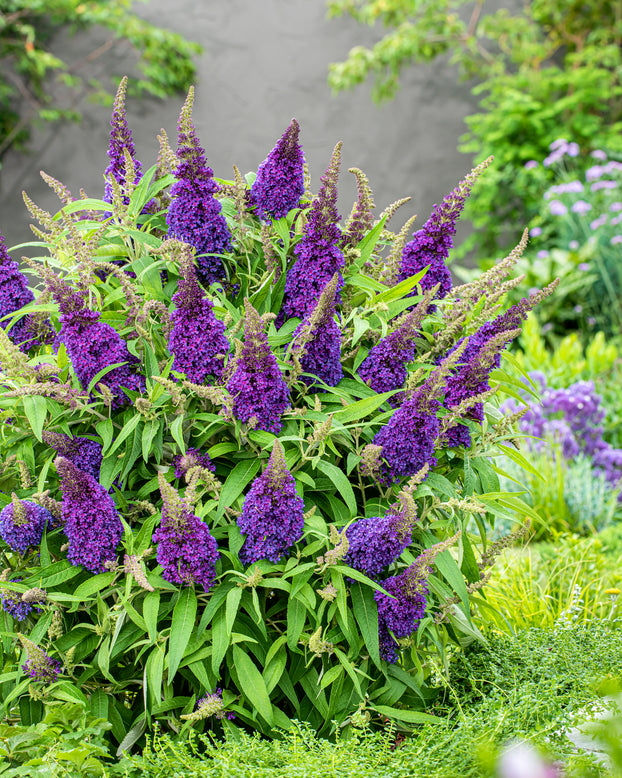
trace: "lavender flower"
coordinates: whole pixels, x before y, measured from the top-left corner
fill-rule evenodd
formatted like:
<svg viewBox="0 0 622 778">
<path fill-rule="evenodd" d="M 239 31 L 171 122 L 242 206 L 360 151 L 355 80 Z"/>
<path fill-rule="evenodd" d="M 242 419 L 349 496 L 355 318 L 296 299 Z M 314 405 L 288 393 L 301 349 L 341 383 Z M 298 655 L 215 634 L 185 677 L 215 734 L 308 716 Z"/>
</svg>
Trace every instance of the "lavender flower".
<svg viewBox="0 0 622 778">
<path fill-rule="evenodd" d="M 261 220 L 279 219 L 287 215 L 289 211 L 297 206 L 304 192 L 304 176 L 303 171 L 304 155 L 298 140 L 299 136 L 299 123 L 293 118 L 290 124 L 268 156 L 259 167 L 255 181 L 251 188 L 251 204 L 256 205 L 256 212 Z"/>
<path fill-rule="evenodd" d="M 318 302 L 312 313 L 300 323 L 294 332 L 291 345 L 291 352 L 294 364 L 298 364 L 302 373 L 311 374 L 302 376 L 302 380 L 309 385 L 316 383 L 315 379 L 319 379 L 329 386 L 337 386 L 343 375 L 341 360 L 341 331 L 335 320 L 335 301 L 339 274 L 335 274 L 322 293 Z"/>
<path fill-rule="evenodd" d="M 13 492 L 12 502 L 5 506 L 0 513 L 0 535 L 5 543 L 13 550 L 23 555 L 31 548 L 39 546 L 45 527 L 54 523 L 54 518 L 45 508 L 31 501 L 21 501 Z"/>
<path fill-rule="evenodd" d="M 178 124 L 178 154 L 179 164 L 175 171 L 177 181 L 171 188 L 172 201 L 166 216 L 169 236 L 190 244 L 196 248 L 199 280 L 206 286 L 223 277 L 224 269 L 220 255 L 231 250 L 231 235 L 221 211 L 221 205 L 213 195 L 219 188 L 213 178 L 213 170 L 207 165 L 204 149 L 200 146 L 191 117 L 194 92 L 191 87 L 181 112 Z"/>
<path fill-rule="evenodd" d="M 399 494 L 400 503 L 392 506 L 383 517 L 376 517 L 357 520 L 345 530 L 348 541 L 348 551 L 344 559 L 347 564 L 373 578 L 377 578 L 384 568 L 396 561 L 404 550 L 412 541 L 411 529 L 417 518 L 416 506 L 412 497 L 405 492 Z"/>
<path fill-rule="evenodd" d="M 436 204 L 428 221 L 414 233 L 413 239 L 403 247 L 400 270 L 396 282 L 400 282 L 422 271 L 426 266 L 430 266 L 420 283 L 422 291 L 426 291 L 439 284 L 435 297 L 444 298 L 452 287 L 451 274 L 445 263 L 453 246 L 453 237 L 456 231 L 456 222 L 460 215 L 472 187 L 480 173 L 492 160 L 488 160 L 472 170 L 440 204 Z M 415 290 L 410 294 L 417 294 Z"/>
<path fill-rule="evenodd" d="M 125 363 L 105 374 L 100 382 L 109 388 L 113 396 L 112 409 L 119 408 L 128 402 L 128 396 L 123 392 L 124 388 L 142 393 L 146 389 L 144 377 L 137 372 L 138 360 L 129 352 L 125 342 L 111 325 L 100 321 L 100 313 L 86 308 L 81 294 L 70 289 L 60 281 L 53 282 L 48 278 L 48 283 L 56 284 L 53 292 L 61 313 L 59 318 L 61 325 L 59 340 L 64 344 L 71 363 L 83 389 L 86 389 L 94 376 L 107 366 L 118 363 Z"/>
<path fill-rule="evenodd" d="M 427 549 L 418 556 L 413 564 L 401 573 L 382 581 L 382 586 L 394 597 L 390 597 L 378 591 L 373 594 L 378 607 L 380 648 L 381 657 L 392 664 L 398 660 L 397 652 L 398 644 L 394 638 L 405 638 L 410 636 L 417 628 L 426 611 L 428 590 L 427 580 L 432 571 L 432 564 L 436 556 L 455 542 L 461 533 L 457 534 Z"/>
<path fill-rule="evenodd" d="M 407 364 L 415 358 L 417 338 L 421 335 L 419 328 L 423 317 L 430 308 L 430 300 L 434 293 L 434 289 L 429 289 L 425 294 L 424 298 L 414 309 L 399 320 L 393 332 L 374 345 L 358 369 L 358 376 L 378 393 L 382 393 L 403 387 L 408 374 Z M 399 395 L 391 400 L 391 404 L 398 404 L 402 399 Z"/>
<path fill-rule="evenodd" d="M 372 445 L 382 447 L 381 458 L 377 475 L 382 484 L 391 485 L 403 477 L 415 475 L 427 464 L 431 467 L 435 465 L 437 460 L 434 455 L 435 443 L 440 431 L 440 427 L 436 412 L 440 407 L 440 403 L 430 390 L 431 382 L 429 378 L 417 392 L 400 406 L 389 420 L 379 431 L 373 439 Z"/>
<path fill-rule="evenodd" d="M 128 126 L 125 108 L 125 100 L 128 81 L 127 77 L 123 77 L 119 85 L 114 102 L 111 123 L 111 128 L 108 152 L 109 164 L 105 171 L 106 180 L 103 201 L 109 203 L 113 203 L 113 192 L 110 179 L 114 179 L 122 189 L 126 184 L 126 176 L 127 170 L 126 151 L 133 163 L 134 173 L 134 183 L 138 183 L 142 177 L 141 164 L 135 157 L 135 148 L 131 132 Z M 129 197 L 124 194 L 123 199 L 125 204 L 129 204 Z"/>
<path fill-rule="evenodd" d="M 590 229 L 594 231 L 605 225 L 608 221 L 608 216 L 605 214 L 603 214 L 590 222 Z"/>
<path fill-rule="evenodd" d="M 96 573 L 104 572 L 104 562 L 113 562 L 116 558 L 116 550 L 123 533 L 123 527 L 112 498 L 94 477 L 82 471 L 68 458 L 59 457 L 54 461 L 61 480 L 62 500 L 62 518 L 69 545 L 67 557 L 73 565 L 81 565 L 91 572 Z"/>
<path fill-rule="evenodd" d="M 281 414 L 290 407 L 288 390 L 274 355 L 271 350 L 259 315 L 246 298 L 245 303 L 246 316 L 245 327 L 245 340 L 236 359 L 234 371 L 227 383 L 226 388 L 234 398 L 233 413 L 236 418 L 249 425 L 277 434 L 282 427 Z"/>
<path fill-rule="evenodd" d="M 538 167 L 539 166 L 539 162 L 535 160 L 529 160 L 524 164 L 524 168 L 530 170 L 528 169 L 533 169 Z"/>
<path fill-rule="evenodd" d="M 560 200 L 554 199 L 549 204 L 549 209 L 552 215 L 565 215 L 567 212 L 567 208 Z"/>
<path fill-rule="evenodd" d="M 343 285 L 343 279 L 340 272 L 345 263 L 342 251 L 339 247 L 341 233 L 338 225 L 339 217 L 337 210 L 337 182 L 340 162 L 341 142 L 335 146 L 330 164 L 322 178 L 322 185 L 308 212 L 308 221 L 302 238 L 296 245 L 294 250 L 297 260 L 287 275 L 283 302 L 279 324 L 284 317 L 299 317 L 303 319 L 310 314 L 324 289 L 335 273 L 338 273 L 337 295 Z"/>
<path fill-rule="evenodd" d="M 61 672 L 62 666 L 59 661 L 48 656 L 44 650 L 20 633 L 17 636 L 21 643 L 27 654 L 27 658 L 24 664 L 22 665 L 22 669 L 26 675 L 36 681 L 42 681 L 48 684 L 55 682 L 59 673 Z"/>
<path fill-rule="evenodd" d="M 223 361 L 229 349 L 229 343 L 224 334 L 225 325 L 215 317 L 212 302 L 202 292 L 197 280 L 191 253 L 184 249 L 180 255 L 180 274 L 177 291 L 171 298 L 176 307 L 171 314 L 172 330 L 169 337 L 168 349 L 174 356 L 173 369 L 185 374 L 188 380 L 200 385 L 211 376 L 220 379 L 223 369 Z"/>
<path fill-rule="evenodd" d="M 592 205 L 584 200 L 577 200 L 571 207 L 571 212 L 582 214 L 586 213 L 592 209 Z"/>
<path fill-rule="evenodd" d="M 170 582 L 188 586 L 195 584 L 202 586 L 207 593 L 214 584 L 216 574 L 215 565 L 220 555 L 218 550 L 216 541 L 205 524 L 191 510 L 175 489 L 165 481 L 163 474 L 159 473 L 158 478 L 163 501 L 161 526 L 154 532 L 152 540 L 157 544 L 157 560 L 163 569 L 163 577 Z"/>
<path fill-rule="evenodd" d="M 621 243 L 622 243 L 622 235 L 614 235 L 610 240 L 610 244 L 613 245 L 617 245 Z"/>
<path fill-rule="evenodd" d="M 189 448 L 184 455 L 177 455 L 173 457 L 172 464 L 175 469 L 174 476 L 178 479 L 184 477 L 192 468 L 199 467 L 215 472 L 215 466 L 208 456 L 197 449 Z"/>
<path fill-rule="evenodd" d="M 598 191 L 602 189 L 612 189 L 618 187 L 618 182 L 611 180 L 601 180 L 595 182 L 591 184 L 590 189 L 592 191 Z"/>
<path fill-rule="evenodd" d="M 530 229 L 529 234 L 532 237 L 537 237 L 541 235 L 542 233 L 542 228 L 538 226 L 537 226 Z"/>
<path fill-rule="evenodd" d="M 302 537 L 304 518 L 304 503 L 296 492 L 294 479 L 286 466 L 283 448 L 277 438 L 274 443 L 272 452 L 265 471 L 254 480 L 246 496 L 241 514 L 237 521 L 240 531 L 247 537 L 238 556 L 244 565 L 248 565 L 260 559 L 267 559 L 276 562 L 284 556 L 289 548 Z"/>
<path fill-rule="evenodd" d="M 607 153 L 602 150 L 598 149 L 591 152 L 590 151 L 590 156 L 593 158 L 598 159 L 603 161 L 607 159 Z"/>
<path fill-rule="evenodd" d="M 0 319 L 18 310 L 34 301 L 34 294 L 30 289 L 25 275 L 20 271 L 17 263 L 11 260 L 6 247 L 4 236 L 0 233 Z M 8 332 L 11 341 L 25 351 L 35 344 L 31 330 L 30 315 L 17 320 Z M 9 319 L 0 320 L 0 326 L 6 329 L 9 323 Z"/>
<path fill-rule="evenodd" d="M 180 719 L 194 721 L 208 718 L 212 716 L 221 720 L 225 718 L 229 720 L 235 719 L 235 713 L 225 711 L 222 696 L 222 688 L 216 688 L 197 700 L 195 709 L 192 713 L 182 715 Z"/>
<path fill-rule="evenodd" d="M 3 610 L 13 617 L 17 621 L 24 621 L 33 610 L 41 613 L 41 608 L 34 603 L 23 600 L 20 593 L 4 588 L 0 586 L 0 600 Z M 14 583 L 19 583 L 22 579 L 18 577 L 9 580 Z"/>
<path fill-rule="evenodd" d="M 98 442 L 82 437 L 73 438 L 65 434 L 43 431 L 42 436 L 43 440 L 61 456 L 67 458 L 78 468 L 91 476 L 98 482 L 102 460 L 102 447 Z"/>
</svg>

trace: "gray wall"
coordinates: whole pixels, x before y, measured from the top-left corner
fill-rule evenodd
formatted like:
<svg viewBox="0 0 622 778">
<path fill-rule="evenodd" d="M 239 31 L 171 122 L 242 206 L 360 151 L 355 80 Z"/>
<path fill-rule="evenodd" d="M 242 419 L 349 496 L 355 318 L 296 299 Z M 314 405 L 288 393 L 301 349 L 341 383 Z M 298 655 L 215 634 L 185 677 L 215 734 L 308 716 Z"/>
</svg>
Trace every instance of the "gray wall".
<svg viewBox="0 0 622 778">
<path fill-rule="evenodd" d="M 356 194 L 354 178 L 345 171 L 355 165 L 368 173 L 379 212 L 397 198 L 410 195 L 414 199 L 392 223 L 398 227 L 411 215 L 418 212 L 421 225 L 433 206 L 468 171 L 471 159 L 455 150 L 465 128 L 463 118 L 476 108 L 467 84 L 459 84 L 455 70 L 445 65 L 419 66 L 406 71 L 398 98 L 380 107 L 371 104 L 369 84 L 352 92 L 333 97 L 326 83 L 328 63 L 343 59 L 354 44 L 374 42 L 383 32 L 360 26 L 348 18 L 327 21 L 324 0 L 176 0 L 153 0 L 135 5 L 135 13 L 200 42 L 206 50 L 198 61 L 194 121 L 209 162 L 217 176 L 230 178 L 234 163 L 244 172 L 257 169 L 293 116 L 301 123 L 301 139 L 310 167 L 314 192 L 337 140 L 344 141 L 340 187 L 340 210 L 346 217 Z M 83 103 L 84 121 L 79 125 L 65 124 L 35 132 L 29 154 L 8 153 L 0 177 L 0 226 L 9 246 L 31 238 L 28 216 L 20 196 L 23 189 L 40 205 L 55 212 L 58 201 L 38 175 L 41 169 L 64 182 L 77 197 L 81 186 L 91 196 L 100 197 L 103 191 L 103 171 L 106 167 L 110 109 Z M 156 161 L 158 129 L 164 127 L 175 142 L 177 118 L 183 99 L 128 101 L 127 109 L 140 160 L 146 168 Z M 85 56 L 107 38 L 104 32 L 92 32 L 71 38 L 63 34 L 54 41 L 56 49 L 70 62 Z M 131 54 L 121 44 L 88 67 L 91 74 L 105 80 L 112 73 L 129 72 L 133 62 Z M 31 251 L 16 250 L 16 257 Z"/>
</svg>

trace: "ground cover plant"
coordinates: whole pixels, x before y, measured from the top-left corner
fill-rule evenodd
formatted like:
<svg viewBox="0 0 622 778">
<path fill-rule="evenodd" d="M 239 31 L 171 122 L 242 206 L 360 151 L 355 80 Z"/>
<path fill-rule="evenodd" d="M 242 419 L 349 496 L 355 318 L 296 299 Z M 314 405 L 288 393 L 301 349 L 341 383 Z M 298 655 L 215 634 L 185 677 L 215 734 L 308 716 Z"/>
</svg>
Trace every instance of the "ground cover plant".
<svg viewBox="0 0 622 778">
<path fill-rule="evenodd" d="M 493 520 L 534 514 L 517 496 L 501 491 L 492 458 L 503 453 L 524 461 L 506 442 L 514 435 L 494 396 L 498 386 L 515 393 L 524 385 L 501 368 L 504 348 L 519 332 L 526 314 L 553 289 L 539 291 L 503 311 L 504 294 L 517 282 L 509 277 L 528 237 L 503 261 L 473 283 L 454 288 L 446 264 L 459 214 L 482 165 L 458 184 L 411 237 L 412 219 L 397 235 L 386 228 L 396 204 L 376 219 L 366 177 L 354 168 L 359 197 L 342 227 L 336 208 L 341 144 L 336 145 L 315 197 L 311 194 L 295 119 L 254 174 L 225 181 L 212 175 L 192 121 L 192 90 L 180 114 L 176 153 L 162 131 L 159 162 L 146 171 L 136 158 L 125 116 L 123 81 L 114 106 L 104 198 L 74 200 L 61 183 L 45 176 L 64 206 L 54 217 L 24 199 L 41 226 L 26 263 L 38 285 L 36 298 L 3 246 L 1 259 L 2 471 L 3 609 L 1 703 L 8 722 L 36 723 L 47 705 L 70 700 L 106 722 L 120 750 L 129 749 L 154 725 L 173 733 L 210 728 L 234 735 L 240 727 L 275 738 L 299 719 L 325 737 L 350 730 L 361 717 L 378 726 L 391 717 L 404 729 L 431 720 L 426 710 L 439 695 L 435 668 L 447 665 L 452 649 L 483 638 L 470 617 L 471 598 L 483 587 L 500 546 L 485 542 Z"/>
</svg>

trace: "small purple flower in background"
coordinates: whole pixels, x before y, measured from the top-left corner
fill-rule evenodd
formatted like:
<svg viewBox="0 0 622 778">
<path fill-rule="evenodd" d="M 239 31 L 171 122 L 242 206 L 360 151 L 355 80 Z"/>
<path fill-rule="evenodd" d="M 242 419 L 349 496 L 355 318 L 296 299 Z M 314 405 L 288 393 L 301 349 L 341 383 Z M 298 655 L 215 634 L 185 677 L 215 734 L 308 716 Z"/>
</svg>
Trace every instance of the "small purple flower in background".
<svg viewBox="0 0 622 778">
<path fill-rule="evenodd" d="M 535 160 L 530 160 L 524 164 L 524 168 L 530 170 L 528 169 L 533 169 L 539 166 L 539 162 Z"/>
<path fill-rule="evenodd" d="M 584 186 L 581 181 L 577 180 L 572 181 L 552 186 L 544 193 L 544 198 L 548 200 L 554 194 L 580 193 L 584 191 Z"/>
<path fill-rule="evenodd" d="M 68 459 L 78 468 L 92 476 L 95 480 L 99 480 L 102 460 L 102 445 L 96 441 L 81 437 L 73 438 L 62 433 L 56 433 L 49 431 L 42 431 L 42 437 L 44 442 L 55 450 L 59 455 Z"/>
<path fill-rule="evenodd" d="M 452 287 L 451 274 L 445 263 L 453 246 L 453 237 L 456 232 L 456 223 L 474 184 L 482 170 L 490 163 L 489 159 L 471 171 L 440 203 L 435 205 L 431 215 L 422 228 L 414 232 L 412 240 L 405 245 L 402 251 L 399 273 L 395 280 L 397 284 L 422 271 L 426 266 L 430 266 L 420 283 L 423 292 L 439 284 L 435 297 L 444 298 Z M 410 295 L 417 294 L 416 288 Z"/>
<path fill-rule="evenodd" d="M 301 322 L 294 331 L 291 346 L 291 354 L 294 361 L 298 360 L 302 372 L 311 375 L 303 375 L 302 380 L 310 386 L 316 383 L 315 378 L 319 379 L 329 386 L 336 386 L 344 376 L 341 361 L 341 331 L 335 319 L 335 304 L 339 277 L 336 273 L 323 291 L 317 304 L 310 315 Z"/>
<path fill-rule="evenodd" d="M 239 420 L 256 428 L 278 434 L 282 426 L 281 416 L 290 406 L 288 387 L 282 375 L 275 357 L 270 348 L 267 337 L 263 330 L 263 323 L 259 315 L 247 299 L 245 299 L 245 341 L 235 358 L 235 368 L 225 387 L 233 397 L 233 414 Z"/>
<path fill-rule="evenodd" d="M 517 742 L 506 747 L 499 759 L 497 769 L 499 778 L 562 778 L 563 771 L 555 765 L 547 764 L 534 748 L 527 743 Z"/>
<path fill-rule="evenodd" d="M 23 600 L 20 593 L 0 586 L 0 600 L 3 610 L 13 617 L 13 619 L 20 622 L 25 620 L 32 611 L 41 612 L 41 608 L 36 604 Z M 10 583 L 19 583 L 22 579 L 18 577 L 10 579 Z"/>
<path fill-rule="evenodd" d="M 586 170 L 585 175 L 586 181 L 593 181 L 601 177 L 605 172 L 605 168 L 600 165 L 594 165 Z"/>
<path fill-rule="evenodd" d="M 196 721 L 214 716 L 217 719 L 225 719 L 232 720 L 236 717 L 233 712 L 226 712 L 224 707 L 221 688 L 216 688 L 197 700 L 195 710 L 189 714 L 185 714 L 180 717 L 183 720 Z"/>
<path fill-rule="evenodd" d="M 125 102 L 128 81 L 127 77 L 123 77 L 119 85 L 114 102 L 111 123 L 111 128 L 108 152 L 107 152 L 110 162 L 105 171 L 106 182 L 103 200 L 108 203 L 113 203 L 113 194 L 110 179 L 114 179 L 121 188 L 126 184 L 126 164 L 125 151 L 130 155 L 134 168 L 134 184 L 138 183 L 142 177 L 141 164 L 135 157 L 135 148 L 131 132 L 128 126 L 126 117 Z M 129 204 L 129 197 L 123 195 L 124 204 Z"/>
<path fill-rule="evenodd" d="M 112 497 L 108 493 L 91 475 L 82 471 L 67 458 L 59 457 L 54 461 L 61 480 L 62 502 L 62 518 L 64 525 L 64 530 L 69 542 L 67 557 L 73 565 L 81 565 L 91 572 L 98 573 L 105 571 L 104 563 L 116 561 L 116 551 L 123 532 L 123 527 Z"/>
<path fill-rule="evenodd" d="M 616 235 L 612 237 L 610 241 L 611 245 L 617 245 L 621 243 L 622 243 L 622 235 Z"/>
<path fill-rule="evenodd" d="M 412 527 L 417 519 L 417 510 L 412 496 L 405 492 L 398 494 L 399 503 L 391 506 L 384 516 L 360 519 L 352 523 L 345 531 L 349 543 L 347 555 L 343 558 L 345 563 L 375 579 L 380 575 L 383 569 L 396 561 L 404 550 L 412 541 Z"/>
<path fill-rule="evenodd" d="M 542 233 L 542 228 L 538 226 L 531 228 L 529 232 L 530 237 L 537 237 L 541 235 Z"/>
<path fill-rule="evenodd" d="M 566 152 L 570 157 L 574 157 L 578 156 L 580 152 L 580 148 L 576 142 L 570 142 L 566 148 Z"/>
<path fill-rule="evenodd" d="M 609 211 L 613 212 L 617 212 L 622 211 L 622 202 L 617 201 L 615 202 L 610 204 L 609 209 Z"/>
<path fill-rule="evenodd" d="M 550 144 L 551 154 L 543 160 L 543 164 L 546 168 L 550 166 L 561 159 L 567 154 L 572 157 L 578 156 L 580 149 L 576 143 L 569 143 L 564 139 L 558 139 Z"/>
<path fill-rule="evenodd" d="M 539 250 L 536 255 L 538 259 L 545 259 L 549 257 L 551 253 L 547 250 Z"/>
<path fill-rule="evenodd" d="M 608 217 L 606 214 L 602 214 L 599 218 L 592 220 L 589 225 L 591 230 L 596 230 L 608 223 Z"/>
<path fill-rule="evenodd" d="M 603 161 L 607 159 L 607 154 L 602 150 L 598 149 L 591 152 L 590 151 L 590 156 L 595 159 L 597 159 Z"/>
<path fill-rule="evenodd" d="M 611 218 L 609 223 L 613 226 L 617 225 L 621 223 L 622 223 L 622 213 L 621 215 Z"/>
<path fill-rule="evenodd" d="M 206 524 L 192 512 L 190 508 L 173 487 L 167 483 L 162 473 L 158 473 L 159 486 L 163 501 L 161 525 L 154 531 L 152 539 L 157 545 L 156 559 L 163 569 L 162 575 L 164 579 L 173 583 L 189 586 L 195 584 L 202 586 L 206 593 L 212 588 L 216 577 L 215 566 L 220 555 L 217 547 L 217 543 Z"/>
<path fill-rule="evenodd" d="M 575 213 L 584 214 L 592 209 L 592 205 L 584 200 L 577 200 L 571 207 L 571 211 Z"/>
<path fill-rule="evenodd" d="M 220 379 L 222 375 L 224 358 L 229 350 L 229 343 L 224 334 L 225 324 L 217 319 L 213 311 L 213 304 L 203 292 L 198 283 L 191 250 L 189 244 L 184 244 L 179 257 L 179 265 L 180 273 L 177 290 L 171 298 L 175 306 L 171 315 L 172 328 L 168 343 L 169 352 L 174 355 L 172 369 L 184 373 L 189 381 L 201 385 L 211 376 Z"/>
<path fill-rule="evenodd" d="M 618 187 L 618 182 L 610 180 L 600 180 L 595 182 L 591 184 L 590 189 L 593 192 L 598 191 L 602 189 L 612 189 Z"/>
<path fill-rule="evenodd" d="M 293 118 L 290 124 L 268 156 L 259 167 L 255 181 L 251 187 L 250 200 L 251 205 L 255 205 L 257 214 L 262 220 L 283 218 L 293 208 L 297 206 L 304 192 L 304 154 L 299 142 L 299 123 Z"/>
<path fill-rule="evenodd" d="M 563 215 L 567 213 L 567 208 L 561 201 L 557 200 L 552 200 L 549 204 L 549 208 L 552 215 Z"/>
<path fill-rule="evenodd" d="M 26 662 L 22 665 L 22 669 L 26 675 L 36 681 L 41 681 L 50 684 L 54 683 L 62 669 L 62 665 L 59 661 L 48 656 L 44 650 L 20 633 L 17 633 L 17 636 L 27 654 Z"/>
<path fill-rule="evenodd" d="M 281 443 L 278 439 L 274 442 L 271 455 L 263 473 L 254 480 L 245 498 L 241 515 L 237 521 L 240 532 L 246 536 L 238 557 L 243 564 L 248 565 L 260 559 L 267 559 L 276 563 L 285 555 L 289 548 L 302 537 L 304 522 L 304 503 L 296 491 L 294 478 L 287 468 Z"/>
<path fill-rule="evenodd" d="M 277 327 L 282 324 L 283 318 L 298 317 L 303 319 L 310 314 L 319 299 L 321 293 L 336 273 L 338 274 L 337 293 L 337 303 L 340 302 L 339 293 L 343 285 L 341 270 L 345 264 L 343 253 L 339 245 L 342 237 L 338 224 L 339 216 L 337 209 L 337 181 L 339 173 L 342 142 L 335 146 L 329 166 L 321 179 L 321 188 L 307 213 L 307 222 L 302 239 L 295 246 L 294 253 L 297 258 L 292 268 L 287 273 L 281 313 L 277 321 Z"/>
<path fill-rule="evenodd" d="M 582 271 L 586 271 L 590 270 L 590 266 L 589 263 L 583 262 L 577 266 L 577 269 Z M 578 249 L 578 244 L 577 247 Z"/>
<path fill-rule="evenodd" d="M 54 518 L 46 509 L 34 502 L 20 500 L 13 492 L 11 503 L 5 506 L 0 513 L 0 538 L 13 550 L 23 555 L 31 548 L 39 547 L 45 527 L 54 523 Z"/>
<path fill-rule="evenodd" d="M 562 138 L 560 138 L 555 140 L 550 144 L 549 148 L 550 150 L 554 150 L 567 146 L 568 143 L 566 139 Z"/>
<path fill-rule="evenodd" d="M 380 648 L 381 657 L 392 664 L 398 660 L 397 651 L 398 645 L 390 632 L 398 639 L 409 637 L 417 628 L 426 611 L 428 590 L 427 580 L 432 571 L 432 564 L 437 555 L 456 542 L 460 533 L 427 549 L 418 556 L 413 564 L 401 573 L 381 581 L 382 587 L 394 597 L 390 597 L 377 590 L 374 594 L 378 609 Z"/>
<path fill-rule="evenodd" d="M 184 477 L 192 468 L 199 467 L 215 472 L 215 466 L 208 455 L 197 449 L 189 448 L 184 455 L 175 455 L 172 460 L 172 464 L 175 469 L 174 476 L 178 479 Z"/>
<path fill-rule="evenodd" d="M 569 249 L 576 251 L 579 247 L 579 242 L 576 240 L 571 240 L 568 245 Z"/>
<path fill-rule="evenodd" d="M 224 270 L 220 255 L 231 251 L 231 234 L 221 210 L 221 205 L 214 195 L 219 188 L 213 177 L 213 171 L 207 164 L 204 150 L 200 145 L 191 117 L 194 92 L 192 86 L 179 116 L 177 157 L 180 162 L 175 170 L 176 182 L 170 189 L 172 199 L 166 217 L 169 237 L 188 243 L 196 248 L 197 272 L 201 283 L 207 286 L 223 276 Z"/>
</svg>

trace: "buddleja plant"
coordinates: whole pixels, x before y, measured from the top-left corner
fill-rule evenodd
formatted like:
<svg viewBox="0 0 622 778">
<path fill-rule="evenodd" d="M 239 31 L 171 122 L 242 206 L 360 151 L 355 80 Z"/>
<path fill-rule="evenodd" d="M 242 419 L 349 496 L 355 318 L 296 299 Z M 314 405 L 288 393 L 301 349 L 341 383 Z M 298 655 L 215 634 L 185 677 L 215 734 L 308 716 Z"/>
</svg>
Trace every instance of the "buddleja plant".
<svg viewBox="0 0 622 778">
<path fill-rule="evenodd" d="M 526 243 L 476 282 L 454 289 L 446 261 L 457 219 L 479 169 L 467 176 L 411 238 L 411 219 L 397 235 L 385 227 L 398 203 L 377 218 L 365 174 L 354 168 L 359 197 L 342 227 L 336 207 L 341 144 L 336 145 L 316 196 L 310 195 L 297 121 L 293 121 L 255 174 L 215 180 L 191 121 L 192 91 L 181 112 L 176 153 L 162 132 L 159 163 L 143 173 L 125 120 L 123 83 L 115 103 L 104 198 L 74 200 L 60 183 L 46 177 L 65 204 L 55 217 L 25 200 L 43 227 L 35 229 L 47 254 L 27 261 L 39 281 L 37 299 L 3 246 L 1 267 L 2 469 L 3 508 L 0 519 L 5 560 L 2 581 L 5 663 L 0 690 L 5 715 L 36 720 L 44 703 L 70 699 L 111 722 L 113 736 L 126 749 L 157 721 L 171 729 L 246 726 L 272 736 L 298 718 L 325 734 L 363 720 L 393 717 L 406 726 L 423 720 L 436 691 L 432 680 L 454 647 L 482 637 L 470 620 L 470 601 L 483 586 L 496 546 L 483 548 L 466 526 L 479 527 L 482 544 L 494 517 L 530 513 L 517 497 L 502 493 L 491 457 L 501 453 L 521 457 L 503 442 L 514 435 L 493 397 L 501 382 L 514 391 L 501 366 L 501 352 L 517 333 L 526 314 L 548 290 L 501 312 L 510 270 Z"/>
</svg>

